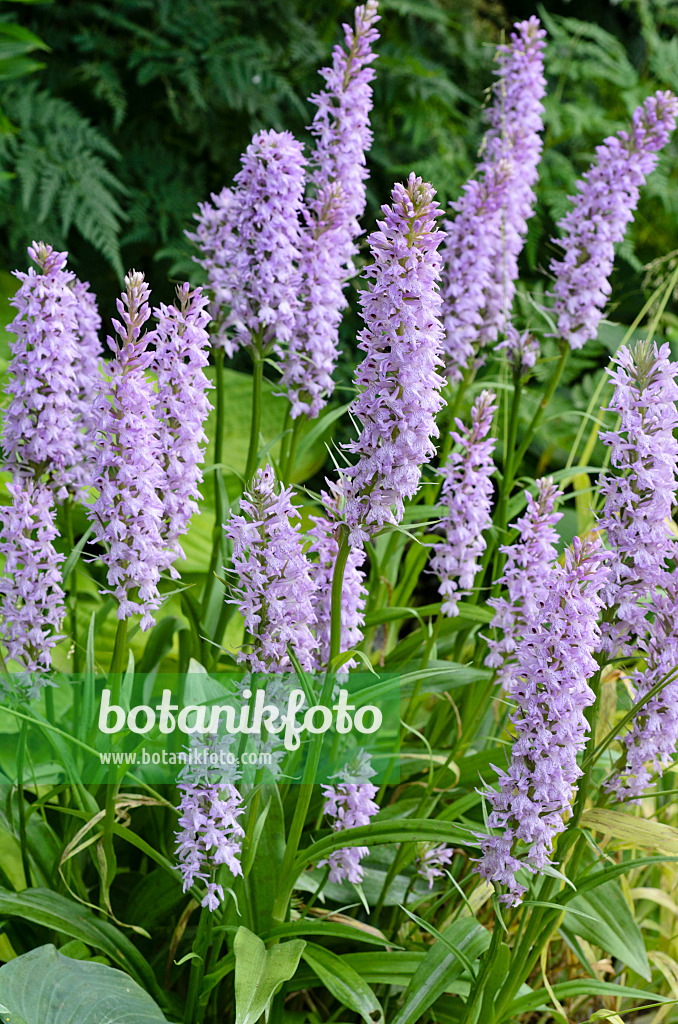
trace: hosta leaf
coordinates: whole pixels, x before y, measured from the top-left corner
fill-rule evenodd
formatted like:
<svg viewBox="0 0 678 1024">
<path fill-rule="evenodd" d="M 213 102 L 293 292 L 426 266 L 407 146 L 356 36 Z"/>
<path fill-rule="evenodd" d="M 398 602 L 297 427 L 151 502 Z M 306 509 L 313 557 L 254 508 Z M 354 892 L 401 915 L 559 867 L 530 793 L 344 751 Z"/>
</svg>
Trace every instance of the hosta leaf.
<svg viewBox="0 0 678 1024">
<path fill-rule="evenodd" d="M 26 889 L 16 894 L 0 887 L 0 916 L 16 916 L 77 939 L 101 951 L 136 977 L 148 988 L 157 991 L 158 987 L 151 969 L 145 959 L 127 937 L 107 921 L 98 919 L 91 910 L 60 894 L 39 888 Z"/>
<path fill-rule="evenodd" d="M 282 984 L 292 978 L 296 970 L 305 945 L 304 940 L 296 939 L 278 944 L 267 950 L 262 940 L 244 927 L 239 927 L 234 940 L 235 966 L 235 989 L 236 1013 L 235 1024 L 255 1024 L 267 1009 L 273 997 Z"/>
<path fill-rule="evenodd" d="M 52 945 L 44 945 L 8 962 L 0 970 L 0 1002 L 8 1007 L 8 1017 L 0 1016 L 10 1024 L 117 1024 L 127 1020 L 136 1024 L 167 1024 L 167 1019 L 147 992 L 123 972 L 105 965 L 65 957 Z"/>
</svg>

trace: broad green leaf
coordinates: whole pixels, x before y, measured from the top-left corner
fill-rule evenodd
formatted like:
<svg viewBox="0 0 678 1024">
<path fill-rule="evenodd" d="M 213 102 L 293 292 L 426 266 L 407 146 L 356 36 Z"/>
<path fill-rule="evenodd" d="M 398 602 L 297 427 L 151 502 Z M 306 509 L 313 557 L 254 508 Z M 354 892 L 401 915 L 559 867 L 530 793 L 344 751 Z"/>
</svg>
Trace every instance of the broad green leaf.
<svg viewBox="0 0 678 1024">
<path fill-rule="evenodd" d="M 367 1024 L 383 1024 L 384 1016 L 381 1006 L 369 985 L 354 968 L 348 964 L 345 957 L 340 957 L 324 947 L 307 942 L 303 955 L 304 959 L 331 994 L 344 1006 L 361 1016 Z"/>
<path fill-rule="evenodd" d="M 296 939 L 278 944 L 267 950 L 262 940 L 247 929 L 241 926 L 236 933 L 234 941 L 235 965 L 235 978 L 236 1024 L 255 1024 L 268 1008 L 273 997 L 282 984 L 292 978 L 296 970 L 305 945 L 304 940 Z"/>
<path fill-rule="evenodd" d="M 329 919 L 316 920 L 306 917 L 297 921 L 284 924 L 271 929 L 267 934 L 267 938 L 289 937 L 313 935 L 338 938 L 348 942 L 365 943 L 381 947 L 396 946 L 388 941 L 384 935 L 375 928 L 351 918 L 347 920 L 355 921 L 353 925 L 340 923 Z"/>
<path fill-rule="evenodd" d="M 297 862 L 300 869 L 307 864 L 323 858 L 337 849 L 365 844 L 376 845 L 409 841 L 447 843 L 454 845 L 479 845 L 471 830 L 449 822 L 424 819 L 401 819 L 403 820 L 376 821 L 367 826 L 352 828 L 327 836 L 301 852 Z"/>
<path fill-rule="evenodd" d="M 263 930 L 271 926 L 271 915 L 276 896 L 285 849 L 285 830 L 283 810 L 277 786 L 271 786 L 264 792 L 271 797 L 263 828 L 251 840 L 256 843 L 256 849 L 249 872 L 248 879 L 259 928 Z"/>
<path fill-rule="evenodd" d="M 447 986 L 461 975 L 464 968 L 462 960 L 438 938 L 428 951 L 415 972 L 405 993 L 403 1005 L 391 1024 L 416 1024 L 436 1000 L 445 993 Z M 443 937 L 472 961 L 478 958 L 488 947 L 490 940 L 490 934 L 471 917 L 458 919 L 442 933 Z"/>
<path fill-rule="evenodd" d="M 651 980 L 651 973 L 641 932 L 617 883 L 609 882 L 585 894 L 578 894 L 568 901 L 562 926 L 563 930 L 575 934 L 600 947 L 606 952 L 620 960 L 646 980 Z M 576 917 L 568 912 L 570 908 L 579 912 Z"/>
<path fill-rule="evenodd" d="M 27 29 L 15 23 L 0 23 L 0 59 L 8 59 L 26 54 L 36 49 L 49 50 L 47 44 Z"/>
<path fill-rule="evenodd" d="M 673 1001 L 665 997 L 639 989 L 622 986 L 616 983 L 587 978 L 552 985 L 552 993 L 560 1000 L 582 996 L 589 998 L 596 996 L 609 996 L 621 999 L 630 999 L 651 1004 L 659 1004 Z M 502 1021 L 512 1020 L 550 1003 L 550 993 L 544 988 L 516 998 L 508 1007 Z"/>
<path fill-rule="evenodd" d="M 27 1024 L 24 1018 L 20 1017 L 17 1013 L 11 1011 L 6 1007 L 0 1004 L 0 1024 Z"/>
<path fill-rule="evenodd" d="M 123 972 L 101 964 L 64 957 L 53 945 L 44 945 L 10 961 L 0 969 L 0 1002 L 9 1007 L 9 1016 L 0 1018 L 12 1024 L 116 1024 L 126 1020 L 138 1024 L 167 1024 L 167 1019 L 147 992 Z"/>
<path fill-rule="evenodd" d="M 671 855 L 678 855 L 678 828 L 619 811 L 593 808 L 584 812 L 581 819 L 581 826 L 607 834 L 629 846 L 661 851 Z"/>
<path fill-rule="evenodd" d="M 371 951 L 367 953 L 348 954 L 342 955 L 342 961 L 349 966 L 367 982 L 375 985 L 379 984 L 407 988 L 413 975 L 424 958 L 425 954 L 420 952 L 400 951 L 393 951 L 386 953 Z M 313 978 L 318 977 L 309 969 L 305 970 L 300 969 L 294 980 L 295 991 L 316 984 Z M 291 990 L 289 985 L 286 989 Z"/>
<path fill-rule="evenodd" d="M 80 940 L 86 944 L 100 950 L 132 975 L 147 988 L 157 995 L 159 988 L 152 971 L 146 960 L 127 937 L 107 921 L 99 919 L 86 907 L 60 894 L 41 888 L 26 889 L 16 894 L 0 887 L 0 916 L 18 917 Z"/>
</svg>

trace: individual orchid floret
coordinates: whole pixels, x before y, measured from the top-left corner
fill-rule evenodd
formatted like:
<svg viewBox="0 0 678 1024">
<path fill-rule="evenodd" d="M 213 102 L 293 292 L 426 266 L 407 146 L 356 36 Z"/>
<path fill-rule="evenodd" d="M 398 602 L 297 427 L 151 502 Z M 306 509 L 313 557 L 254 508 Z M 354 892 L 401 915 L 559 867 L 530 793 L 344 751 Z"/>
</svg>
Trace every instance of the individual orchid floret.
<svg viewBox="0 0 678 1024">
<path fill-rule="evenodd" d="M 418 874 L 428 882 L 429 889 L 432 889 L 435 879 L 444 876 L 452 861 L 455 853 L 454 848 L 443 844 L 428 846 L 418 860 L 416 865 Z"/>
<path fill-rule="evenodd" d="M 576 756 L 584 749 L 588 725 L 584 710 L 596 700 L 588 681 L 598 668 L 594 654 L 600 639 L 598 620 L 604 602 L 603 592 L 609 577 L 605 553 L 597 536 L 581 541 L 576 537 L 563 562 L 552 567 L 542 618 L 526 630 L 516 649 L 518 667 L 510 692 L 517 705 L 510 718 L 516 733 L 507 770 L 496 768 L 500 788 L 483 793 L 491 808 L 487 826 L 496 833 L 482 838 L 478 873 L 487 880 L 508 886 L 508 892 L 500 898 L 511 905 L 518 904 L 526 889 L 514 876 L 521 867 L 535 874 L 548 866 L 554 839 L 564 828 L 581 771 Z"/>
<path fill-rule="evenodd" d="M 498 47 L 497 58 L 499 65 L 488 115 L 490 126 L 483 142 L 482 155 L 475 178 L 466 183 L 461 198 L 452 207 L 455 217 L 443 225 L 447 235 L 443 250 L 445 268 L 443 279 L 445 346 L 448 378 L 459 381 L 468 366 L 473 365 L 478 349 L 508 331 L 518 272 L 518 258 L 527 235 L 527 221 L 533 214 L 538 167 L 542 149 L 543 109 L 542 101 L 546 87 L 543 64 L 545 33 L 535 16 L 515 25 L 509 42 Z"/>
<path fill-rule="evenodd" d="M 494 392 L 484 390 L 476 400 L 471 411 L 471 426 L 466 428 L 460 419 L 456 420 L 457 430 L 451 432 L 453 440 L 461 447 L 451 453 L 442 471 L 441 503 L 446 507 L 440 523 L 445 540 L 435 544 L 431 568 L 439 580 L 439 590 L 442 600 L 441 613 L 452 617 L 458 614 L 458 603 L 461 597 L 470 594 L 479 565 L 478 561 L 487 545 L 482 533 L 491 526 L 492 475 L 495 469 L 492 455 L 496 440 L 488 436 L 497 407 Z"/>
<path fill-rule="evenodd" d="M 550 269 L 555 279 L 552 290 L 558 333 L 575 350 L 596 336 L 611 289 L 609 280 L 613 265 L 615 244 L 621 242 L 639 201 L 640 189 L 656 166 L 659 152 L 666 146 L 678 116 L 678 100 L 671 92 L 658 92 L 635 109 L 630 128 L 608 138 L 596 148 L 597 160 L 577 183 L 577 195 L 571 198 L 573 208 L 558 222 L 559 236 L 553 241 L 564 249 L 564 258 L 552 261 Z"/>
<path fill-rule="evenodd" d="M 500 548 L 506 559 L 503 575 L 498 582 L 504 584 L 508 595 L 489 599 L 487 603 L 494 609 L 494 616 L 491 624 L 494 636 L 487 640 L 489 653 L 484 661 L 487 666 L 496 669 L 496 679 L 506 691 L 511 691 L 513 675 L 520 670 L 514 655 L 518 643 L 543 616 L 543 608 L 547 600 L 552 569 L 557 557 L 558 534 L 554 526 L 562 517 L 562 513 L 554 511 L 556 502 L 562 495 L 551 478 L 542 478 L 536 482 L 536 497 L 525 491 L 527 510 L 513 526 L 519 533 L 515 541 Z"/>
<path fill-rule="evenodd" d="M 235 177 L 235 188 L 222 192 L 214 215 L 204 206 L 199 217 L 199 232 L 193 238 L 208 245 L 205 260 L 210 286 L 221 309 L 211 311 L 219 326 L 215 339 L 230 357 L 241 346 L 251 346 L 261 353 L 275 349 L 280 354 L 292 336 L 300 306 L 300 220 L 303 198 L 305 160 L 302 146 L 290 133 L 270 130 L 256 133 L 242 158 L 242 167 Z"/>
<path fill-rule="evenodd" d="M 163 497 L 167 483 L 162 467 L 158 420 L 155 411 L 156 397 L 152 380 L 145 373 L 153 357 L 147 347 L 149 336 L 142 330 L 150 315 L 148 300 L 150 292 L 141 273 L 132 270 L 125 278 L 125 291 L 116 304 L 122 321 L 112 320 L 118 339 L 107 338 L 115 357 L 107 364 L 107 378 L 100 381 L 96 399 L 97 427 L 94 440 L 96 451 L 95 485 L 99 494 L 88 510 L 96 541 L 105 549 L 101 556 L 107 568 L 107 583 L 118 602 L 118 618 L 123 620 L 137 613 L 141 615 L 141 629 L 146 630 L 154 624 L 154 613 L 162 604 L 158 588 L 161 572 L 174 560 L 163 535 L 164 509 Z"/>
<path fill-rule="evenodd" d="M 316 138 L 309 179 L 312 194 L 305 208 L 305 225 L 301 239 L 301 306 L 294 331 L 283 354 L 281 389 L 290 399 L 292 419 L 304 413 L 311 418 L 317 417 L 334 389 L 332 374 L 338 358 L 338 331 L 342 312 L 346 305 L 343 286 L 354 271 L 353 260 L 357 250 L 356 239 L 360 233 L 359 221 L 365 209 L 366 154 L 373 141 L 368 119 L 372 107 L 373 47 L 379 35 L 375 27 L 379 19 L 376 0 L 356 7 L 354 28 L 344 24 L 345 47 L 335 46 L 331 67 L 319 72 L 325 80 L 325 88 L 310 100 L 318 107 L 310 130 Z"/>
<path fill-rule="evenodd" d="M 631 348 L 623 345 L 613 357 L 613 369 L 607 371 L 615 388 L 609 409 L 621 416 L 618 429 L 601 432 L 601 439 L 610 449 L 611 470 L 600 483 L 605 505 L 598 526 L 606 531 L 608 544 L 612 552 L 612 575 L 606 594 L 608 607 L 616 606 L 615 620 L 605 632 L 614 648 L 627 637 L 642 636 L 646 628 L 647 601 L 664 582 L 668 562 L 675 557 L 676 540 L 670 527 L 678 482 L 678 442 L 673 434 L 678 424 L 678 382 L 678 363 L 671 361 L 669 346 L 644 341 Z"/>
<path fill-rule="evenodd" d="M 67 253 L 54 251 L 52 247 L 41 242 L 32 244 L 27 251 L 39 269 L 30 268 L 27 273 L 15 271 L 21 287 L 10 301 L 18 311 L 8 329 L 16 336 L 10 343 L 9 379 L 6 390 L 10 400 L 5 416 L 2 439 L 6 464 L 18 472 L 46 478 L 58 501 L 78 492 L 89 482 L 86 431 L 91 426 L 91 397 L 98 370 L 96 330 L 100 324 L 93 295 L 66 268 Z"/>
<path fill-rule="evenodd" d="M 649 634 L 644 643 L 644 666 L 636 668 L 631 679 L 634 703 L 643 700 L 656 685 L 665 684 L 637 712 L 630 729 L 623 739 L 624 751 L 623 764 L 604 787 L 619 799 L 636 802 L 645 794 L 654 776 L 659 777 L 674 762 L 678 745 L 678 572 L 674 569 L 662 592 L 656 592 L 651 603 L 652 618 L 648 626 Z"/>
<path fill-rule="evenodd" d="M 375 774 L 369 758 L 362 755 L 355 765 L 346 765 L 338 775 L 341 780 L 338 785 L 327 785 L 322 787 L 325 802 L 322 812 L 331 818 L 332 832 L 340 832 L 350 828 L 369 825 L 372 818 L 380 809 L 374 799 L 379 789 L 367 780 Z M 327 860 L 319 861 L 318 867 L 329 867 L 329 882 L 340 883 L 346 879 L 355 886 L 363 881 L 362 859 L 369 855 L 369 846 L 353 846 L 340 849 L 331 853 Z"/>
<path fill-rule="evenodd" d="M 169 548 L 175 557 L 185 557 L 178 539 L 188 530 L 191 517 L 197 509 L 200 496 L 198 486 L 202 480 L 201 466 L 207 442 L 205 424 L 211 406 L 206 393 L 212 386 L 203 369 L 208 365 L 209 338 L 206 328 L 210 320 L 206 307 L 208 302 L 198 287 L 194 292 L 186 283 L 177 287 L 177 305 L 162 305 L 153 312 L 158 325 L 153 334 L 156 350 L 154 365 L 157 373 L 157 412 L 160 428 L 160 443 L 166 479 L 164 497 L 164 520 L 163 531 Z M 177 570 L 170 568 L 171 575 L 179 576 Z"/>
<path fill-rule="evenodd" d="M 319 644 L 314 668 L 319 671 L 328 667 L 330 652 L 332 588 L 335 566 L 339 549 L 336 533 L 339 521 L 340 496 L 336 493 L 332 495 L 322 492 L 321 497 L 327 511 L 328 516 L 310 516 L 313 525 L 309 531 L 311 542 L 308 552 L 311 561 L 311 572 L 315 587 L 313 606 L 316 619 L 315 633 Z M 350 547 L 343 578 L 341 622 L 341 652 L 355 648 L 363 640 L 364 612 L 367 595 L 364 572 L 360 569 L 366 555 L 361 546 Z M 353 660 L 342 666 L 346 672 L 356 664 Z"/>
<path fill-rule="evenodd" d="M 417 493 L 422 464 L 430 460 L 436 450 L 432 438 L 439 436 L 435 418 L 442 406 L 441 347 L 440 298 L 437 286 L 442 261 L 437 251 L 442 235 L 435 224 L 440 212 L 433 188 L 411 173 L 406 187 L 397 183 L 392 193 L 392 206 L 382 207 L 385 217 L 369 240 L 374 263 L 365 270 L 370 282 L 360 297 L 366 327 L 360 334 L 360 347 L 366 354 L 356 373 L 356 382 L 361 392 L 349 409 L 361 426 L 358 439 L 346 447 L 359 457 L 357 463 L 345 472 L 345 517 L 351 529 L 351 544 L 359 544 L 387 524 L 398 524 L 404 513 L 403 501 Z"/>
<path fill-rule="evenodd" d="M 4 569 L 0 579 L 0 597 L 1 641 L 6 650 L 8 659 L 20 666 L 17 692 L 28 698 L 35 696 L 45 681 L 44 675 L 51 667 L 51 650 L 62 638 L 59 631 L 66 612 L 61 569 L 64 556 L 56 551 L 53 542 L 58 536 L 55 520 L 56 513 L 52 491 L 45 485 L 34 480 L 17 478 L 7 485 L 12 504 L 0 506 L 0 554 L 4 556 Z"/>
<path fill-rule="evenodd" d="M 278 490 L 274 471 L 268 466 L 257 471 L 248 490 L 241 499 L 239 516 L 234 514 L 224 528 L 227 536 L 233 541 L 233 568 L 236 578 L 232 602 L 239 607 L 249 635 L 248 650 L 239 652 L 238 661 L 247 663 L 251 671 L 282 672 L 291 668 L 288 646 L 292 648 L 303 670 L 312 671 L 317 655 L 318 643 L 311 632 L 316 619 L 313 607 L 315 591 L 310 565 L 303 552 L 298 510 L 291 504 L 291 487 Z"/>
</svg>

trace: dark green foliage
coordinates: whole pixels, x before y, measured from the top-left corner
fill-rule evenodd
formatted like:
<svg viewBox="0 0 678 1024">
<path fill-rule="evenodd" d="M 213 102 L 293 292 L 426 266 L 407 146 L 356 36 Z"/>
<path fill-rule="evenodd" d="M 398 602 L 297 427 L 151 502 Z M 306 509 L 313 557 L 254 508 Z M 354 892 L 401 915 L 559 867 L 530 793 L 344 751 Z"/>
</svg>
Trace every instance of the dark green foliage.
<svg viewBox="0 0 678 1024">
<path fill-rule="evenodd" d="M 119 244 L 120 221 L 125 217 L 116 195 L 127 191 L 106 163 L 117 159 L 119 154 L 102 132 L 95 128 L 69 103 L 31 85 L 9 90 L 5 95 L 5 107 L 11 120 L 22 126 L 20 132 L 6 134 L 0 138 L 0 152 L 4 166 L 13 170 L 14 178 L 4 183 L 4 208 L 8 223 L 10 245 L 17 246 L 39 237 L 48 237 L 58 248 L 65 245 L 71 226 L 109 261 L 119 274 L 123 273 Z"/>
</svg>

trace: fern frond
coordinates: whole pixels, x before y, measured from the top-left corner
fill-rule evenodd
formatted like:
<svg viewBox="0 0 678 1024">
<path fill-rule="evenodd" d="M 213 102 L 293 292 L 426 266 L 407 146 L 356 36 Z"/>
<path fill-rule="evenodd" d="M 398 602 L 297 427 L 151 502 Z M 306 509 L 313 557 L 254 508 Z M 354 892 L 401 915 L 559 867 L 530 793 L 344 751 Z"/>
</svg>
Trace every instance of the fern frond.
<svg viewBox="0 0 678 1024">
<path fill-rule="evenodd" d="M 107 259 L 121 278 L 124 274 L 119 243 L 121 222 L 127 217 L 116 197 L 127 192 L 125 187 L 107 166 L 106 159 L 118 159 L 119 153 L 106 137 L 65 100 L 30 87 L 8 93 L 6 103 L 10 116 L 19 127 L 19 132 L 4 143 L 5 161 L 14 166 L 16 185 L 26 217 L 25 228 L 31 227 L 30 237 L 35 233 L 30 224 L 42 225 L 58 218 L 62 235 L 66 236 L 71 224 Z"/>
</svg>

